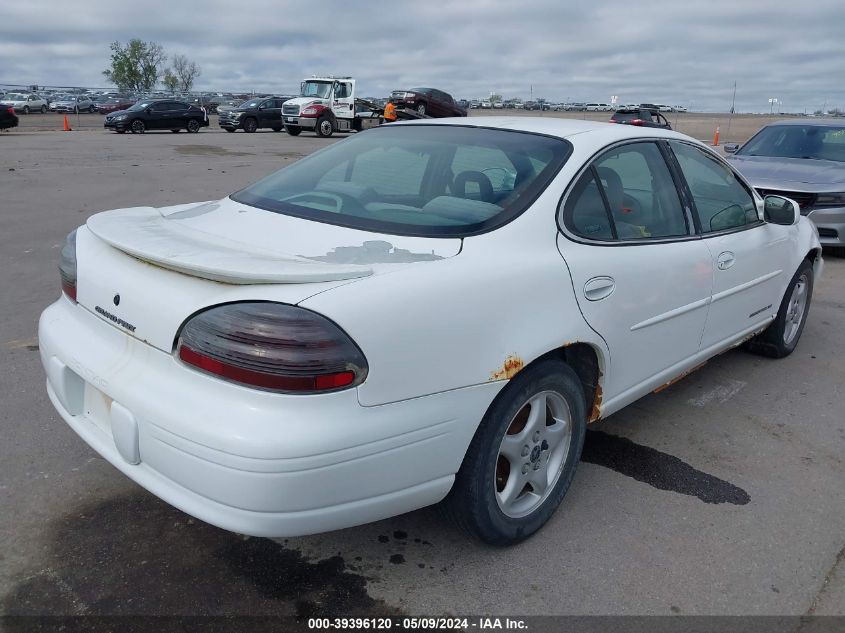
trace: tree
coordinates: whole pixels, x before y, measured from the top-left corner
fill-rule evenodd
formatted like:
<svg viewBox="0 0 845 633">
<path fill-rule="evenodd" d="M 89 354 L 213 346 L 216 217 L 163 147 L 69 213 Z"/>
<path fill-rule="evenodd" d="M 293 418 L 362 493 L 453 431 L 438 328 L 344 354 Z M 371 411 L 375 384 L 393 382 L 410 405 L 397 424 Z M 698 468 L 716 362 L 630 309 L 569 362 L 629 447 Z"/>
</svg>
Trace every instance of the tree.
<svg viewBox="0 0 845 633">
<path fill-rule="evenodd" d="M 163 66 L 167 58 L 161 45 L 154 42 L 146 42 L 134 37 L 125 46 L 116 41 L 110 45 L 111 53 L 110 68 L 103 71 L 103 75 L 120 90 L 134 92 L 148 91 L 154 88 L 159 78 Z"/>
<path fill-rule="evenodd" d="M 170 92 L 174 92 L 177 90 L 179 83 L 179 79 L 172 72 L 169 68 L 164 71 L 164 75 L 162 81 L 164 85 Z"/>
<path fill-rule="evenodd" d="M 191 61 L 184 55 L 175 55 L 173 58 L 173 73 L 178 81 L 178 87 L 183 92 L 188 92 L 192 89 L 195 79 L 200 76 L 201 72 L 200 68 L 195 62 Z"/>
</svg>

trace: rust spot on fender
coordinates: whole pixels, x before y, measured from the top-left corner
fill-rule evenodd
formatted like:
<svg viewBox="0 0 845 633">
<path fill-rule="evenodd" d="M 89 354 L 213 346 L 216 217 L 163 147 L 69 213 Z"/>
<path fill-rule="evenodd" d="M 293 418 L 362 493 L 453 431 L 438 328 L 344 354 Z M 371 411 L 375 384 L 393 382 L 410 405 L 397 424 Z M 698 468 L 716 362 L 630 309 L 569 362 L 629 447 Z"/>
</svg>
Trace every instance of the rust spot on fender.
<svg viewBox="0 0 845 633">
<path fill-rule="evenodd" d="M 490 378 L 491 381 L 505 380 L 509 380 L 524 368 L 524 361 L 516 355 L 509 355 L 505 360 L 501 368 L 491 373 Z"/>
<path fill-rule="evenodd" d="M 681 374 L 653 390 L 653 393 L 658 393 L 681 380 L 682 379 L 707 364 L 707 361 L 706 361 L 682 373 Z"/>
<path fill-rule="evenodd" d="M 593 405 L 588 418 L 588 423 L 595 422 L 601 418 L 601 407 L 603 395 L 603 391 L 601 386 L 599 383 L 596 387 Z"/>
</svg>

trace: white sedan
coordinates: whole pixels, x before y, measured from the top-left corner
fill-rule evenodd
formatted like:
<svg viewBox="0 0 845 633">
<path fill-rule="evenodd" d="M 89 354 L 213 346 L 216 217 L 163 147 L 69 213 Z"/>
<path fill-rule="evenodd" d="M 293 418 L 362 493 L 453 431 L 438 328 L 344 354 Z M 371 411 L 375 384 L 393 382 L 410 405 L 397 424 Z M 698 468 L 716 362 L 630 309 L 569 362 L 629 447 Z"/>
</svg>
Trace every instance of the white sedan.
<svg viewBox="0 0 845 633">
<path fill-rule="evenodd" d="M 513 544 L 537 531 L 561 503 L 578 464 L 587 425 L 682 377 L 713 356 L 741 344 L 774 358 L 789 355 L 799 341 L 822 260 L 817 232 L 792 201 L 772 195 L 763 200 L 718 154 L 686 136 L 671 131 L 565 119 L 486 117 L 478 124 L 454 118 L 386 125 L 340 141 L 222 200 L 163 208 L 128 208 L 96 214 L 67 238 L 59 261 L 63 295 L 40 316 L 39 339 L 50 399 L 64 420 L 105 459 L 145 488 L 193 516 L 238 533 L 273 536 L 302 535 L 362 524 L 440 502 L 464 526 L 491 544 Z"/>
</svg>

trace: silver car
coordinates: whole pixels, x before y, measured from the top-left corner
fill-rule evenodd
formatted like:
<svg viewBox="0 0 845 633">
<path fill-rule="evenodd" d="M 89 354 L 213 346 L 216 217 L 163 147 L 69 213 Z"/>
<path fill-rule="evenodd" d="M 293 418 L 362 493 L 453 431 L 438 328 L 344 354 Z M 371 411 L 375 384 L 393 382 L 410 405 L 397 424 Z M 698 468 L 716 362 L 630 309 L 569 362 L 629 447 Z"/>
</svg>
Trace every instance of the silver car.
<svg viewBox="0 0 845 633">
<path fill-rule="evenodd" d="M 728 157 L 731 162 L 762 195 L 774 194 L 791 198 L 799 204 L 802 214 L 808 216 L 816 225 L 822 246 L 845 248 L 845 120 L 829 119 L 808 120 L 800 119 L 775 122 L 765 126 L 743 145 L 729 144 L 724 145 L 725 152 L 733 155 Z"/>
<path fill-rule="evenodd" d="M 56 112 L 75 113 L 83 112 L 94 113 L 96 108 L 94 103 L 88 95 L 68 95 L 50 104 L 50 109 Z"/>
</svg>

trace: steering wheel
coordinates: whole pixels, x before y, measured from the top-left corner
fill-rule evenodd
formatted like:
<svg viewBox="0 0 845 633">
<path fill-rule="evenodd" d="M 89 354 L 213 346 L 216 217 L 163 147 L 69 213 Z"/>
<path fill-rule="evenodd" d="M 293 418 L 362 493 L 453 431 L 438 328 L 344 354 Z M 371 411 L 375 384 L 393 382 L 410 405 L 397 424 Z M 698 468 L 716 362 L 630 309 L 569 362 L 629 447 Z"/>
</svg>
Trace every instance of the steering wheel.
<svg viewBox="0 0 845 633">
<path fill-rule="evenodd" d="M 344 212 L 365 217 L 372 217 L 359 200 L 349 194 L 318 191 L 311 191 L 293 195 L 283 199 L 282 201 L 296 203 L 297 200 L 306 199 L 322 198 L 333 203 L 335 208 L 329 212 L 338 213 Z M 308 206 L 306 203 L 301 206 Z"/>
</svg>

